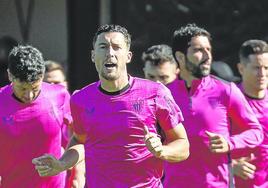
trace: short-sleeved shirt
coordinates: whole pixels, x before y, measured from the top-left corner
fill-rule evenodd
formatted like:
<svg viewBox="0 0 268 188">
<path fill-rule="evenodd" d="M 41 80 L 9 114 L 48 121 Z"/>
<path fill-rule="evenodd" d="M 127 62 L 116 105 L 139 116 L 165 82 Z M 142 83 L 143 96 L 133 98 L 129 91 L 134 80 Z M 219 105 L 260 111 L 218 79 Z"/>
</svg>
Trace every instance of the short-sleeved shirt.
<svg viewBox="0 0 268 188">
<path fill-rule="evenodd" d="M 208 76 L 201 79 L 193 81 L 191 88 L 187 88 L 184 80 L 176 80 L 168 85 L 175 100 L 181 109 L 185 120 L 184 124 L 190 144 L 190 157 L 186 160 L 179 163 L 165 163 L 165 173 L 164 187 L 169 188 L 185 187 L 192 188 L 200 187 L 198 188 L 216 187 L 227 188 L 229 183 L 229 176 L 228 163 L 230 159 L 228 154 L 215 154 L 210 152 L 209 147 L 209 141 L 205 131 L 207 131 L 223 135 L 228 142 L 231 150 L 248 147 L 253 147 L 259 144 L 263 138 L 262 129 L 253 112 L 243 95 L 234 83 L 227 83 L 212 76 Z M 235 122 L 238 125 L 250 131 L 246 131 L 239 135 L 232 135 L 232 127 Z"/>
<path fill-rule="evenodd" d="M 253 179 L 244 180 L 238 177 L 236 179 L 236 186 L 239 187 L 247 188 L 260 187 L 268 187 L 268 93 L 266 89 L 266 93 L 264 98 L 260 99 L 253 98 L 246 95 L 245 96 L 246 98 L 253 110 L 263 128 L 264 135 L 264 139 L 262 143 L 257 147 L 253 149 L 241 150 L 240 155 L 236 152 L 237 157 L 242 157 L 244 153 L 244 156 L 249 156 L 252 152 L 256 158 L 255 160 L 249 162 L 256 166 L 256 170 Z M 244 90 L 242 84 L 237 85 L 241 90 L 244 94 Z"/>
<path fill-rule="evenodd" d="M 115 95 L 108 95 L 100 91 L 100 82 L 93 83 L 72 95 L 71 102 L 71 109 L 74 120 L 74 131 L 78 134 L 86 134 L 87 138 L 85 145 L 86 174 L 87 185 L 92 188 L 114 188 L 147 187 L 158 188 L 162 187 L 161 181 L 163 166 L 162 161 L 151 154 L 145 146 L 143 126 L 148 126 L 150 132 L 157 133 L 157 129 L 156 124 L 159 123 L 164 131 L 171 129 L 178 125 L 183 119 L 180 109 L 176 104 L 170 92 L 164 85 L 154 82 L 129 76 L 129 88 L 122 93 Z"/>
<path fill-rule="evenodd" d="M 32 163 L 32 159 L 40 156 L 46 153 L 54 155 L 58 158 L 61 156 L 62 134 L 62 130 L 66 124 L 70 124 L 72 120 L 70 112 L 70 106 L 69 104 L 70 96 L 66 90 L 61 86 L 42 83 L 40 95 L 33 101 L 29 104 L 22 103 L 15 99 L 13 95 L 12 85 L 9 85 L 3 88 L 0 92 L 0 147 L 2 151 L 0 157 L 0 168 L 1 184 L 3 188 L 27 187 L 28 188 L 45 188 L 49 187 L 58 188 L 63 188 L 65 183 L 64 173 L 53 177 L 40 177 L 33 164 Z"/>
</svg>

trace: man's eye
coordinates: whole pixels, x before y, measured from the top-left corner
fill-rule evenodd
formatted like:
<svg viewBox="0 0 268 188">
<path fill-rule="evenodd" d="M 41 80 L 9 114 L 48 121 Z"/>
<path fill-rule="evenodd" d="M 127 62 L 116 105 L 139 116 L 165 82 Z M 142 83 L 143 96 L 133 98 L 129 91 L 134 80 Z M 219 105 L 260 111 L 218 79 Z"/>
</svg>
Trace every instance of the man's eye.
<svg viewBox="0 0 268 188">
<path fill-rule="evenodd" d="M 99 48 L 101 49 L 105 49 L 106 47 L 106 45 L 100 45 Z"/>
<path fill-rule="evenodd" d="M 118 50 L 122 48 L 119 46 L 113 46 L 114 51 L 115 50 Z"/>
<path fill-rule="evenodd" d="M 161 76 L 160 78 L 161 80 L 165 80 L 168 79 L 168 76 Z"/>
</svg>

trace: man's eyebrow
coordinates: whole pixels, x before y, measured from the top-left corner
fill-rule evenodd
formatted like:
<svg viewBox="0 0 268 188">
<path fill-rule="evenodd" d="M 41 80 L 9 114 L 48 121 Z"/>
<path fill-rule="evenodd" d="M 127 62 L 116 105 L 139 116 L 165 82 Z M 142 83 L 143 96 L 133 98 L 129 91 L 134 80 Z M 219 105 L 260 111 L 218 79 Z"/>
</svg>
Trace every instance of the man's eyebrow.
<svg viewBox="0 0 268 188">
<path fill-rule="evenodd" d="M 104 42 L 100 42 L 100 43 L 97 44 L 99 45 L 104 45 L 108 44 Z"/>
</svg>

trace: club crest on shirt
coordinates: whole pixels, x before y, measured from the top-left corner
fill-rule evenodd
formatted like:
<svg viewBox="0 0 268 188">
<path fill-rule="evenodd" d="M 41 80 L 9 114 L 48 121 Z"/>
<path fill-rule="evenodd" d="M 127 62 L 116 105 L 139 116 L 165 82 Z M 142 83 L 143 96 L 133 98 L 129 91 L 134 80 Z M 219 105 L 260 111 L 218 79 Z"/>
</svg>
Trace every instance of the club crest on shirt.
<svg viewBox="0 0 268 188">
<path fill-rule="evenodd" d="M 14 123 L 14 118 L 11 116 L 7 116 L 9 117 L 2 117 L 3 124 L 8 125 L 13 125 Z"/>
<path fill-rule="evenodd" d="M 85 109 L 85 113 L 89 116 L 93 115 L 93 114 L 95 111 L 95 107 L 88 107 Z"/>
<path fill-rule="evenodd" d="M 209 97 L 208 100 L 208 102 L 213 109 L 217 107 L 218 105 L 219 107 L 220 101 L 218 97 Z"/>
<path fill-rule="evenodd" d="M 133 110 L 137 113 L 141 112 L 144 106 L 144 100 L 137 100 L 132 102 L 132 106 Z"/>
</svg>

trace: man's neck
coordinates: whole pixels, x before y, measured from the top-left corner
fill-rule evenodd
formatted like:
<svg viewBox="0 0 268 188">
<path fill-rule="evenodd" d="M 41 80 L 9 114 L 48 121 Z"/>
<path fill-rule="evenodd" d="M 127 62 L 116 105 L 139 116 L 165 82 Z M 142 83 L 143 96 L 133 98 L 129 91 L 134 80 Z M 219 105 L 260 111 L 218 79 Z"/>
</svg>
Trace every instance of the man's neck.
<svg viewBox="0 0 268 188">
<path fill-rule="evenodd" d="M 193 80 L 199 80 L 199 78 L 194 77 L 194 76 L 187 71 L 187 73 L 185 70 L 184 74 L 182 74 L 181 73 L 180 78 L 183 79 L 186 83 L 187 88 L 191 88 Z"/>
<path fill-rule="evenodd" d="M 253 98 L 260 99 L 264 98 L 266 94 L 266 89 L 263 89 L 257 90 L 253 88 L 252 88 L 243 82 L 242 81 L 243 90 L 244 88 L 244 93 L 248 96 Z"/>
<path fill-rule="evenodd" d="M 114 92 L 122 90 L 123 88 L 129 84 L 128 75 L 125 76 L 116 80 L 112 80 L 100 79 L 101 81 L 101 88 L 106 91 L 109 92 Z"/>
</svg>

